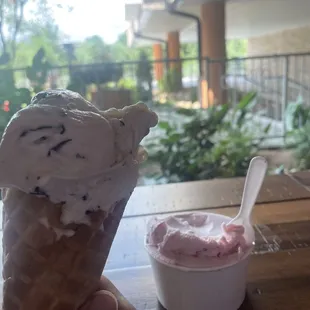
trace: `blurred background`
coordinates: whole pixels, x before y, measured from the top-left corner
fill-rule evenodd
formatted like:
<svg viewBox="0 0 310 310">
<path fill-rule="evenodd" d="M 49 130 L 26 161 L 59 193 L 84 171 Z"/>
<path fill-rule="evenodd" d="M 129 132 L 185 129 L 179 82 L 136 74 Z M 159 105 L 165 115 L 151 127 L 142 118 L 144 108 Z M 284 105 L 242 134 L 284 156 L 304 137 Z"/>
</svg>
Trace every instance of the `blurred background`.
<svg viewBox="0 0 310 310">
<path fill-rule="evenodd" d="M 244 176 L 250 159 L 257 154 L 265 155 L 270 163 L 270 174 L 278 174 L 310 169 L 310 141 L 308 133 L 310 114 L 310 20 L 308 16 L 310 2 L 306 0 L 147 0 L 115 0 L 111 1 L 79 0 L 0 0 L 0 135 L 13 114 L 28 104 L 35 93 L 48 88 L 67 88 L 78 92 L 102 109 L 120 108 L 142 100 L 159 114 L 160 123 L 143 142 L 149 152 L 149 160 L 141 169 L 140 185 Z"/>
</svg>

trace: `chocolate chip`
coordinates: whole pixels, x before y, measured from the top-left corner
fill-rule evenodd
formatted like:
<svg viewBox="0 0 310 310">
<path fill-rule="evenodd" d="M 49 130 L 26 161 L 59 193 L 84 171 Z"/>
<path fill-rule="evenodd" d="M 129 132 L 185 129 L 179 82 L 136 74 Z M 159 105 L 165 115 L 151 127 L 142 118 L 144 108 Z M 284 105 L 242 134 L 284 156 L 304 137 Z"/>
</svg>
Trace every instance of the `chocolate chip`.
<svg viewBox="0 0 310 310">
<path fill-rule="evenodd" d="M 48 198 L 49 196 L 43 189 L 37 186 L 36 186 L 33 191 L 28 194 L 30 194 L 38 196 L 42 196 Z"/>
<path fill-rule="evenodd" d="M 40 180 L 41 177 L 39 176 L 37 176 L 37 180 Z"/>
<path fill-rule="evenodd" d="M 87 215 L 91 214 L 92 213 L 94 212 L 91 210 L 86 210 L 85 213 Z"/>
<path fill-rule="evenodd" d="M 31 102 L 34 104 L 36 103 L 36 104 L 40 103 L 35 101 L 39 101 L 47 97 L 48 97 L 48 93 L 44 91 L 40 92 L 32 98 Z"/>
<path fill-rule="evenodd" d="M 34 132 L 44 130 L 53 129 L 57 128 L 60 129 L 60 134 L 63 134 L 66 130 L 63 124 L 62 124 L 58 126 L 46 125 L 45 125 L 30 129 L 26 130 L 23 131 L 20 135 L 20 137 L 24 137 L 31 132 Z"/>
<path fill-rule="evenodd" d="M 78 153 L 76 154 L 76 158 L 81 159 L 86 159 L 86 157 Z"/>
<path fill-rule="evenodd" d="M 48 137 L 44 136 L 43 136 L 38 139 L 34 141 L 34 144 L 40 144 L 48 139 Z"/>
<path fill-rule="evenodd" d="M 125 126 L 125 125 L 124 121 L 120 120 L 120 123 L 121 127 Z"/>
<path fill-rule="evenodd" d="M 51 148 L 48 152 L 47 156 L 51 156 L 51 152 L 58 152 L 63 146 L 72 141 L 72 139 L 68 139 L 64 140 L 60 142 Z"/>
<path fill-rule="evenodd" d="M 98 204 L 97 208 L 100 209 L 101 208 Z"/>
<path fill-rule="evenodd" d="M 61 130 L 60 133 L 61 135 L 65 133 L 66 129 L 64 125 L 62 124 L 59 126 Z"/>
<path fill-rule="evenodd" d="M 88 194 L 84 194 L 86 195 L 82 196 L 82 200 L 86 201 L 88 198 Z"/>
<path fill-rule="evenodd" d="M 20 135 L 20 137 L 23 137 L 27 135 L 28 131 L 23 131 Z"/>
<path fill-rule="evenodd" d="M 43 125 L 45 126 L 40 126 L 35 129 L 31 129 L 30 131 L 36 131 L 48 129 L 52 129 L 55 127 L 51 125 Z"/>
</svg>

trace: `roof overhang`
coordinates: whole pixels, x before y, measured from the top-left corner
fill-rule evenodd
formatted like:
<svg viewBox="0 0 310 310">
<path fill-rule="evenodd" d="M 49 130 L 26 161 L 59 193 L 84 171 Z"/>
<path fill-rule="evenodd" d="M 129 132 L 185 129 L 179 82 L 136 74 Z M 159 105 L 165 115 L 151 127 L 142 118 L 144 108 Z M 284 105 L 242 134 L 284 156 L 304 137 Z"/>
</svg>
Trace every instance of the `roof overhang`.
<svg viewBox="0 0 310 310">
<path fill-rule="evenodd" d="M 226 39 L 241 38 L 247 38 L 269 34 L 289 29 L 310 25 L 309 15 L 310 9 L 310 0 L 231 0 L 226 3 Z M 141 0 L 140 3 L 139 11 L 131 21 L 136 20 L 138 25 L 135 31 L 140 32 L 147 36 L 154 37 L 161 39 L 166 39 L 168 31 L 180 31 L 182 42 L 195 42 L 197 38 L 196 26 L 194 22 L 188 19 L 169 14 L 165 9 L 164 0 Z M 200 16 L 200 5 L 207 1 L 199 0 L 183 0 L 179 5 L 179 9 L 194 15 Z M 150 42 L 138 40 L 135 42 L 139 44 L 150 44 Z M 129 11 L 130 3 L 124 8 Z M 132 7 L 131 12 L 135 11 Z M 125 17 L 130 15 L 129 12 Z"/>
</svg>

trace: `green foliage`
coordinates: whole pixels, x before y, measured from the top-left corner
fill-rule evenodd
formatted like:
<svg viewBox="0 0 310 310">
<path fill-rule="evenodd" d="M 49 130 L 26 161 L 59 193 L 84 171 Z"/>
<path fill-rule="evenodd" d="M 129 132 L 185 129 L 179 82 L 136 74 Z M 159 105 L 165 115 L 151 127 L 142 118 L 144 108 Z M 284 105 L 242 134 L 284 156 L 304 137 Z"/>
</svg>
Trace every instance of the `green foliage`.
<svg viewBox="0 0 310 310">
<path fill-rule="evenodd" d="M 210 179 L 218 177 L 233 177 L 245 175 L 251 158 L 257 154 L 261 140 L 255 142 L 253 136 L 244 130 L 248 108 L 256 95 L 252 93 L 243 98 L 243 99 L 235 109 L 232 109 L 226 104 L 218 106 L 213 106 L 205 110 L 191 110 L 190 115 L 190 120 L 180 127 L 174 125 L 169 122 L 160 122 L 159 126 L 165 135 L 160 139 L 159 143 L 147 145 L 149 148 L 150 160 L 159 164 L 162 172 L 162 176 L 170 182 L 181 181 L 189 181 L 205 179 Z M 178 110 L 178 113 L 184 114 L 184 110 Z M 265 130 L 266 133 L 269 129 L 269 125 Z"/>
<path fill-rule="evenodd" d="M 144 101 L 146 102 L 152 100 L 152 65 L 149 60 L 147 53 L 141 50 L 139 58 L 139 62 L 137 66 L 136 76 L 137 82 L 137 94 L 138 100 Z"/>
<path fill-rule="evenodd" d="M 243 39 L 232 39 L 234 40 L 230 40 L 226 41 L 226 48 L 227 58 L 231 58 L 246 57 L 247 55 L 247 40 Z"/>
<path fill-rule="evenodd" d="M 26 71 L 26 75 L 30 82 L 33 89 L 35 93 L 42 91 L 47 80 L 48 72 L 50 69 L 50 65 L 48 61 L 46 61 L 45 56 L 45 50 L 42 48 L 40 48 L 33 58 L 31 66 L 27 67 Z"/>
<path fill-rule="evenodd" d="M 117 86 L 117 88 L 132 90 L 134 90 L 136 87 L 135 81 L 131 79 L 127 78 L 128 79 L 122 78 L 118 81 Z"/>
<path fill-rule="evenodd" d="M 232 39 L 226 41 L 226 50 L 227 56 L 228 58 L 245 57 L 247 54 L 247 40 L 243 39 Z M 196 58 L 198 54 L 198 47 L 197 43 L 183 43 L 181 47 L 181 57 L 184 58 Z"/>
<path fill-rule="evenodd" d="M 75 91 L 85 96 L 86 94 L 87 86 L 94 84 L 98 86 L 104 85 L 111 82 L 117 83 L 121 79 L 123 75 L 123 69 L 121 65 L 113 63 L 103 63 L 103 64 L 92 66 L 87 66 L 83 67 L 79 66 L 71 67 L 70 70 L 70 82 L 67 88 L 73 91 Z"/>
<path fill-rule="evenodd" d="M 96 35 L 85 39 L 83 43 L 77 46 L 75 56 L 76 54 L 77 63 L 83 64 L 96 63 L 109 62 L 113 61 L 113 56 L 110 49 L 109 45 L 105 44 L 102 38 Z"/>
<path fill-rule="evenodd" d="M 13 73 L 11 70 L 1 70 L 0 73 L 0 138 L 7 124 L 13 115 L 25 105 L 29 103 L 31 99 L 31 93 L 28 89 L 24 88 L 16 88 Z"/>
<path fill-rule="evenodd" d="M 15 85 L 17 84 L 15 80 L 14 71 L 10 69 L 4 69 L 0 70 L 0 134 L 1 136 L 8 122 L 11 118 L 16 112 L 30 103 L 33 94 L 40 91 L 44 89 L 44 85 L 46 82 L 48 71 L 50 67 L 49 63 L 45 59 L 45 52 L 43 48 L 40 48 L 34 56 L 32 60 L 32 65 L 26 68 L 26 73 L 27 77 L 31 85 L 30 89 L 18 87 Z"/>
<path fill-rule="evenodd" d="M 33 56 L 39 49 L 43 47 L 45 52 L 45 57 L 48 62 L 52 64 L 63 65 L 67 64 L 67 58 L 64 50 L 61 45 L 61 41 L 65 38 L 59 30 L 57 26 L 49 22 L 43 25 L 36 22 L 32 23 L 27 23 L 26 28 L 23 33 L 24 38 L 20 41 L 17 44 L 16 56 L 14 62 L 14 67 L 20 67 L 30 66 L 32 62 Z"/>
<path fill-rule="evenodd" d="M 197 87 L 191 87 L 190 90 L 190 96 L 191 102 L 197 102 L 198 100 L 198 91 Z"/>
<path fill-rule="evenodd" d="M 310 137 L 309 133 L 310 127 L 310 107 L 306 106 L 302 97 L 300 95 L 295 102 L 289 103 L 286 113 L 286 126 L 289 131 L 288 132 L 286 141 L 288 147 L 293 149 L 294 160 L 296 165 L 295 169 L 299 170 L 303 170 L 310 169 Z"/>
<path fill-rule="evenodd" d="M 180 91 L 182 87 L 182 74 L 179 68 L 170 68 L 166 73 L 164 76 L 163 80 L 159 81 L 159 89 L 164 92 L 171 93 Z"/>
<path fill-rule="evenodd" d="M 33 55 L 43 46 L 45 50 L 47 59 L 52 63 L 63 64 L 65 59 L 60 43 L 64 36 L 59 30 L 52 16 L 52 8 L 48 0 L 16 0 L 12 1 L 1 1 L 0 8 L 1 21 L 0 26 L 2 30 L 0 49 L 0 64 L 1 68 L 5 69 L 9 68 L 30 66 L 32 61 Z M 27 18 L 25 18 L 23 13 L 27 11 Z"/>
<path fill-rule="evenodd" d="M 310 107 L 306 106 L 302 97 L 298 96 L 297 100 L 288 104 L 285 117 L 286 125 L 287 130 L 292 131 L 302 127 L 306 125 L 306 124 L 310 118 Z"/>
<path fill-rule="evenodd" d="M 294 151 L 294 160 L 296 164 L 296 165 L 295 169 L 300 170 L 306 170 L 310 169 L 310 134 L 309 136 L 310 128 L 310 124 L 309 119 L 303 126 L 289 133 L 288 137 L 293 138 L 291 139 L 295 142 L 289 146 L 292 147 Z"/>
</svg>

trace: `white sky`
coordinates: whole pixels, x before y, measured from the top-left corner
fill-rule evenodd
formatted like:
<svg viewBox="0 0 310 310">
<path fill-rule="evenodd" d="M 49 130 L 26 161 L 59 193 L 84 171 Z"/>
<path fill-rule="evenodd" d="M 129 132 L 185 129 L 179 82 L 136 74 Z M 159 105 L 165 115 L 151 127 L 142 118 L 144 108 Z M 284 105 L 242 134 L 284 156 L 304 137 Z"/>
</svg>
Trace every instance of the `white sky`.
<svg viewBox="0 0 310 310">
<path fill-rule="evenodd" d="M 124 0 L 48 0 L 55 8 L 54 13 L 54 17 L 61 31 L 70 37 L 69 41 L 73 42 L 80 41 L 89 36 L 96 35 L 103 37 L 104 41 L 108 43 L 112 43 L 116 40 L 118 35 L 126 29 Z M 63 7 L 70 6 L 74 8 L 72 12 L 68 12 L 65 8 L 56 8 L 60 2 Z"/>
</svg>

